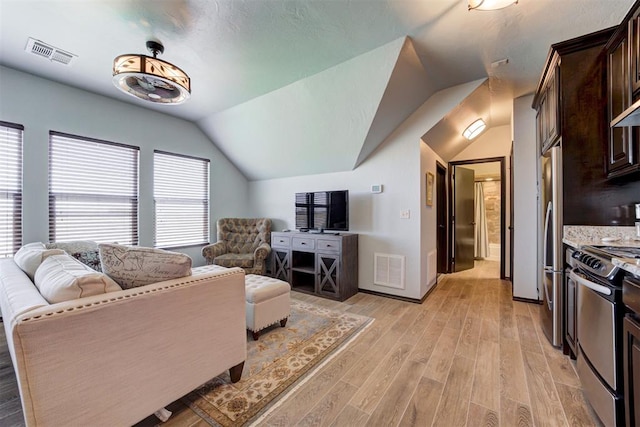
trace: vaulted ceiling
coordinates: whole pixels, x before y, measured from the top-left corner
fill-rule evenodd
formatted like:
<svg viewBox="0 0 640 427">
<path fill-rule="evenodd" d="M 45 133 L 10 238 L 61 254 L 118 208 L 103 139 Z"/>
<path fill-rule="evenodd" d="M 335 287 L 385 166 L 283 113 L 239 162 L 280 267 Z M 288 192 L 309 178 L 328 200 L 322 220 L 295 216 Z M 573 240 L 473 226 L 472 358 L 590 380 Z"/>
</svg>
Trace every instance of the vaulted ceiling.
<svg viewBox="0 0 640 427">
<path fill-rule="evenodd" d="M 0 64 L 195 122 L 250 179 L 354 169 L 363 161 L 406 116 L 437 90 L 486 77 L 483 96 L 490 126 L 509 124 L 511 99 L 534 91 L 550 44 L 618 24 L 634 0 L 520 0 L 517 5 L 495 12 L 467 11 L 466 0 L 92 0 L 0 0 Z M 182 67 L 192 77 L 192 99 L 180 106 L 151 105 L 117 91 L 111 82 L 112 58 L 125 53 L 144 53 L 147 39 L 159 39 L 166 48 L 161 58 Z M 77 55 L 69 68 L 24 52 L 28 37 L 36 38 Z M 285 154 L 291 159 L 277 171 L 261 166 Z M 340 160 L 324 158 L 321 154 L 330 149 L 339 154 Z M 507 64 L 494 69 L 490 64 L 507 57 Z M 464 103 L 458 109 L 463 121 L 469 115 Z"/>
</svg>

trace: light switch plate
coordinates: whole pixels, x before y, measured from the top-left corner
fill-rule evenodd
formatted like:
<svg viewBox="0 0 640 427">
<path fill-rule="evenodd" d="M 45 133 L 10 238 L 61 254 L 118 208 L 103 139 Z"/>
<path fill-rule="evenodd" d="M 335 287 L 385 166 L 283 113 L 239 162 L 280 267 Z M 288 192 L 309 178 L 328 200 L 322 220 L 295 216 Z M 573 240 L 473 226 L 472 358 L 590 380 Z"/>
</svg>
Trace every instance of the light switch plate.
<svg viewBox="0 0 640 427">
<path fill-rule="evenodd" d="M 410 217 L 410 210 L 408 209 L 404 210 L 401 210 L 400 213 L 400 218 L 403 219 L 409 219 Z"/>
<path fill-rule="evenodd" d="M 376 184 L 378 185 L 372 185 L 371 188 L 371 193 L 382 193 L 383 189 L 383 186 L 380 184 Z"/>
</svg>

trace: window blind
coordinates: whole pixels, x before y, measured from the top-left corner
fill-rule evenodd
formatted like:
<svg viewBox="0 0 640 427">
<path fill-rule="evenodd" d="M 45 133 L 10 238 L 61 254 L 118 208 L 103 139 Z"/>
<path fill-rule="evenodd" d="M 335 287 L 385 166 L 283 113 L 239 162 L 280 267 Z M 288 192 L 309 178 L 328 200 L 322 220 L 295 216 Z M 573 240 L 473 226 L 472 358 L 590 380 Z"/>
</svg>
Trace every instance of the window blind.
<svg viewBox="0 0 640 427">
<path fill-rule="evenodd" d="M 138 168 L 139 148 L 131 146 L 64 134 L 51 131 L 50 135 L 49 154 L 49 237 L 51 241 L 92 240 L 99 242 L 116 242 L 120 244 L 131 245 L 138 245 Z"/>
<path fill-rule="evenodd" d="M 0 258 L 12 257 L 22 244 L 22 164 L 23 126 L 0 121 Z"/>
<path fill-rule="evenodd" d="M 181 247 L 205 244 L 209 243 L 209 160 L 158 151 L 154 151 L 154 191 L 155 213 L 155 246 L 164 248 Z"/>
</svg>

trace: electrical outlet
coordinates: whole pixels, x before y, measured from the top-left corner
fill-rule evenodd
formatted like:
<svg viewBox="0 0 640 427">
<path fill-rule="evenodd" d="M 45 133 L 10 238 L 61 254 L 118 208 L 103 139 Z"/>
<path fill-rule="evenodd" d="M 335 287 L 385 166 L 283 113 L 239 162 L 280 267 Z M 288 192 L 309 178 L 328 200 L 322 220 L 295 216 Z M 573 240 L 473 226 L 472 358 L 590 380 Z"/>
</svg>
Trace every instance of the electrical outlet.
<svg viewBox="0 0 640 427">
<path fill-rule="evenodd" d="M 400 218 L 403 219 L 409 219 L 410 217 L 410 210 L 408 209 L 406 210 L 401 210 L 400 213 Z"/>
</svg>

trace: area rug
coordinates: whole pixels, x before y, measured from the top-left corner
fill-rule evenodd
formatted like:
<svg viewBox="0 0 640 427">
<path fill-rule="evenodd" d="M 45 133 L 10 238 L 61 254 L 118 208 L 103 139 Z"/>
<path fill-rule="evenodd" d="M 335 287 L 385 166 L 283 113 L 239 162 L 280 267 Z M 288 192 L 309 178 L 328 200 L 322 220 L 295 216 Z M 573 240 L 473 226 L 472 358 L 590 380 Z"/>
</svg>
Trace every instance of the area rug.
<svg viewBox="0 0 640 427">
<path fill-rule="evenodd" d="M 234 384 L 230 382 L 228 372 L 217 377 L 183 398 L 183 402 L 212 426 L 241 426 L 264 414 L 280 397 L 311 374 L 313 370 L 340 351 L 371 323 L 373 319 L 360 315 L 332 310 L 308 303 L 292 300 L 291 315 L 285 328 L 274 326 L 264 331 L 257 342 L 248 337 L 248 353 L 241 380 Z"/>
</svg>

